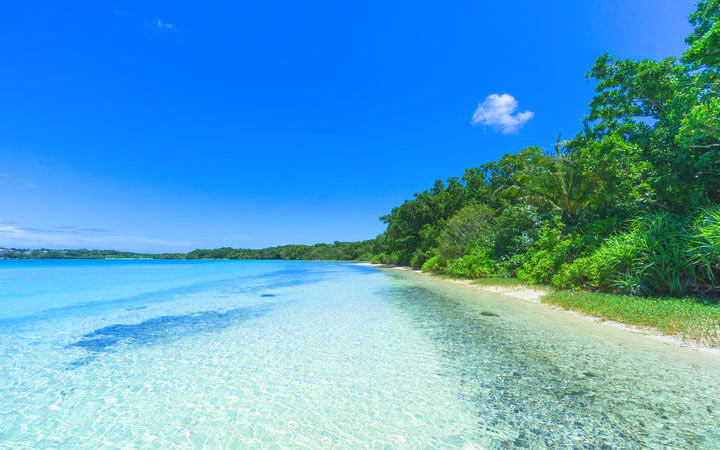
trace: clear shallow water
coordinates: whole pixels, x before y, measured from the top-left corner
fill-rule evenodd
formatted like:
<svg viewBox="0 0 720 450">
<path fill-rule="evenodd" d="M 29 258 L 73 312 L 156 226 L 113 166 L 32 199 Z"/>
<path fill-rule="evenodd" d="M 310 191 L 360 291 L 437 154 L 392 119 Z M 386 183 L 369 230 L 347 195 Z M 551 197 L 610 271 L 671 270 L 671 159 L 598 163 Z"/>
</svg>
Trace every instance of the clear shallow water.
<svg viewBox="0 0 720 450">
<path fill-rule="evenodd" d="M 667 345 L 530 303 L 475 291 L 415 274 L 334 263 L 220 261 L 0 261 L 0 448 L 202 447 L 217 448 L 278 445 L 288 447 L 500 448 L 515 447 L 641 448 L 719 448 L 720 440 L 720 358 Z"/>
</svg>

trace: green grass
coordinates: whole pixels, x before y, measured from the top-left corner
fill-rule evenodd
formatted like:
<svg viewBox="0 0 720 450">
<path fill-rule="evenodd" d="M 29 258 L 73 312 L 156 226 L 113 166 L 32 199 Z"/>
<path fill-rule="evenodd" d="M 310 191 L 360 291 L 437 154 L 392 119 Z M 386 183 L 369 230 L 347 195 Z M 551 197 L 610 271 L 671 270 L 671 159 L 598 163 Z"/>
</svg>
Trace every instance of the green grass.
<svg viewBox="0 0 720 450">
<path fill-rule="evenodd" d="M 515 278 L 488 277 L 472 280 L 472 284 L 484 286 L 521 286 L 533 289 L 540 289 L 550 292 L 542 298 L 543 302 L 591 315 L 606 320 L 611 320 L 630 325 L 653 329 L 663 334 L 681 337 L 685 340 L 711 346 L 720 346 L 720 303 L 695 297 L 675 298 L 644 297 L 629 295 L 621 295 L 593 292 L 565 290 L 557 290 L 547 286 L 529 284 Z M 456 278 L 443 274 L 437 274 L 441 278 Z"/>
<path fill-rule="evenodd" d="M 545 286 L 536 285 L 530 286 L 527 283 L 515 278 L 489 277 L 485 278 L 474 279 L 472 282 L 474 284 L 486 286 L 524 286 L 541 289 L 550 289 Z"/>
<path fill-rule="evenodd" d="M 544 296 L 542 301 L 568 309 L 582 312 L 600 318 L 648 328 L 653 328 L 665 334 L 681 336 L 684 340 L 691 340 L 705 345 L 720 346 L 720 304 L 692 297 L 680 298 L 657 298 L 574 291 L 557 291 Z"/>
</svg>

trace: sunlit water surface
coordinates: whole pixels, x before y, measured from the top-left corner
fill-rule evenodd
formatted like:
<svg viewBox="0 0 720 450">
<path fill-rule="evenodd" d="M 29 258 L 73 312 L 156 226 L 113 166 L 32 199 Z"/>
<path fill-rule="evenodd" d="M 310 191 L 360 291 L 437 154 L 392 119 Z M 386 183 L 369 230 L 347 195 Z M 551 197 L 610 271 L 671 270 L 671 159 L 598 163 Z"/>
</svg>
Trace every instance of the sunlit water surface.
<svg viewBox="0 0 720 450">
<path fill-rule="evenodd" d="M 0 261 L 0 446 L 10 448 L 205 447 L 209 448 L 280 447 L 466 448 L 549 447 L 607 448 L 630 447 L 720 448 L 720 359 L 601 325 L 539 305 L 479 292 L 415 274 L 337 263 L 228 261 Z"/>
</svg>

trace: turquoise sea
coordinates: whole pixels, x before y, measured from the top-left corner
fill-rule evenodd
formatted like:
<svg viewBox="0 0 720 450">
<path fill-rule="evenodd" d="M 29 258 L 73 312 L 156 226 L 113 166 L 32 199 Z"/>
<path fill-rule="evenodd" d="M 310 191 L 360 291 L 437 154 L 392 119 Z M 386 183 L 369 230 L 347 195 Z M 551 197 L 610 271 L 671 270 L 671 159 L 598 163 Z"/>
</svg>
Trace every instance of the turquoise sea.
<svg viewBox="0 0 720 450">
<path fill-rule="evenodd" d="M 720 448 L 720 357 L 674 346 L 537 304 L 478 291 L 409 272 L 379 269 L 346 263 L 250 261 L 60 260 L 0 261 L 0 448 L 464 448 Z"/>
</svg>

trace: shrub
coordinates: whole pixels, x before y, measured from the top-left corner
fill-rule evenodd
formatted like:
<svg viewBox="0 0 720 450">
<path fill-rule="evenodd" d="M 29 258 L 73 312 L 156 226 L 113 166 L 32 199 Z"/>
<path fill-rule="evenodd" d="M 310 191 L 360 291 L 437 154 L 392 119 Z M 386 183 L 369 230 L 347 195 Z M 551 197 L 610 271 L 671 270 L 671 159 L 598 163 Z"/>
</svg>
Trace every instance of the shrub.
<svg viewBox="0 0 720 450">
<path fill-rule="evenodd" d="M 529 250 L 538 238 L 543 223 L 537 208 L 527 205 L 511 205 L 501 211 L 494 223 L 496 231 L 493 243 L 494 257 L 498 264 L 498 274 L 505 277 L 515 276 L 518 268 L 523 262 L 522 256 Z"/>
<path fill-rule="evenodd" d="M 538 212 L 537 208 L 527 205 L 512 205 L 502 210 L 495 220 L 495 228 L 498 230 L 494 237 L 493 245 L 496 258 L 504 259 L 508 259 L 513 255 L 526 253 L 532 245 L 538 238 L 540 230 L 543 224 Z"/>
<path fill-rule="evenodd" d="M 453 259 L 469 253 L 476 246 L 490 247 L 494 234 L 492 220 L 494 214 L 493 210 L 484 205 L 470 205 L 461 209 L 448 220 L 438 237 L 438 253 L 448 259 Z"/>
<path fill-rule="evenodd" d="M 644 216 L 633 221 L 629 231 L 621 235 L 607 239 L 595 253 L 588 257 L 579 259 L 563 269 L 553 281 L 559 287 L 587 287 L 631 294 L 650 295 L 670 295 L 677 296 L 688 292 L 695 283 L 695 278 L 693 264 L 688 256 L 688 250 L 691 237 L 688 231 L 688 220 L 682 216 L 664 212 Z"/>
<path fill-rule="evenodd" d="M 374 256 L 370 253 L 364 253 L 362 254 L 356 258 L 359 261 L 372 261 L 373 257 Z"/>
<path fill-rule="evenodd" d="M 593 251 L 599 248 L 605 240 L 620 233 L 627 228 L 627 224 L 631 217 L 626 217 L 621 221 L 618 217 L 623 213 L 618 211 L 614 211 L 608 216 L 600 219 L 596 218 L 592 220 L 582 220 L 577 224 L 578 228 L 582 229 L 582 235 L 587 247 Z"/>
<path fill-rule="evenodd" d="M 406 257 L 406 253 L 402 251 L 395 251 L 387 256 L 386 260 L 386 264 L 398 265 L 402 265 L 406 262 L 409 262 L 409 258 Z"/>
<path fill-rule="evenodd" d="M 422 266 L 422 272 L 430 272 L 435 273 L 443 271 L 447 264 L 447 261 L 440 255 L 435 255 L 427 260 Z"/>
<path fill-rule="evenodd" d="M 446 269 L 446 273 L 453 276 L 465 278 L 476 278 L 492 276 L 495 270 L 495 264 L 492 258 L 492 251 L 487 248 L 482 248 L 478 247 L 471 253 L 460 257 L 450 262 Z"/>
<path fill-rule="evenodd" d="M 630 265 L 623 278 L 616 283 L 624 292 L 635 291 L 645 294 L 660 294 L 681 295 L 686 291 L 693 278 L 692 264 L 688 260 L 686 251 L 689 239 L 687 218 L 669 213 L 660 213 L 643 217 L 635 221 L 631 238 L 638 241 L 631 246 L 639 250 L 639 254 Z"/>
<path fill-rule="evenodd" d="M 509 278 L 516 277 L 518 269 L 522 264 L 525 260 L 526 253 L 522 253 L 520 254 L 516 254 L 511 256 L 505 260 L 498 261 L 497 263 L 496 276 L 505 278 Z"/>
<path fill-rule="evenodd" d="M 548 284 L 554 275 L 563 265 L 572 261 L 582 252 L 584 245 L 582 238 L 576 234 L 566 235 L 563 231 L 564 225 L 560 219 L 556 217 L 552 226 L 546 226 L 542 228 L 539 238 L 527 252 L 519 260 L 523 262 L 517 272 L 517 278 L 530 283 Z"/>
<path fill-rule="evenodd" d="M 418 249 L 413 253 L 410 261 L 410 265 L 414 268 L 421 268 L 426 261 L 432 257 L 436 253 L 432 250 L 426 250 L 426 251 Z"/>
<path fill-rule="evenodd" d="M 695 267 L 696 275 L 696 289 L 702 293 L 720 293 L 720 205 L 702 211 L 692 225 L 687 253 L 689 259 Z"/>
<path fill-rule="evenodd" d="M 387 255 L 383 252 L 380 253 L 372 256 L 370 260 L 372 264 L 385 264 L 387 260 Z"/>
<path fill-rule="evenodd" d="M 596 287 L 594 282 L 597 271 L 596 264 L 596 254 L 587 257 L 579 258 L 568 264 L 563 265 L 558 272 L 552 278 L 552 285 L 564 289 L 579 289 L 592 287 Z"/>
<path fill-rule="evenodd" d="M 624 274 L 627 270 L 640 255 L 642 243 L 635 235 L 629 233 L 607 239 L 599 249 L 589 256 L 579 258 L 571 263 L 564 265 L 552 279 L 553 285 L 557 287 L 574 289 L 587 288 L 610 291 L 619 291 L 619 274 Z M 633 284 L 634 288 L 629 291 L 638 294 L 639 284 Z"/>
</svg>

